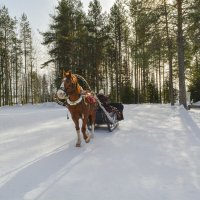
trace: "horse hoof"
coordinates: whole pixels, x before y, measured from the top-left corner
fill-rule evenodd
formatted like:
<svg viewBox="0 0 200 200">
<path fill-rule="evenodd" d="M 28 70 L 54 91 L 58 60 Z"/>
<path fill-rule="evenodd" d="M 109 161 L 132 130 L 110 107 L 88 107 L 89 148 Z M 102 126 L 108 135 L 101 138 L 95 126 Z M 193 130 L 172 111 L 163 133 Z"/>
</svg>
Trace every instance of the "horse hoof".
<svg viewBox="0 0 200 200">
<path fill-rule="evenodd" d="M 77 143 L 76 146 L 77 147 L 81 147 L 81 144 Z"/>
<path fill-rule="evenodd" d="M 89 143 L 90 141 L 90 136 L 88 136 L 85 140 L 86 143 Z"/>
</svg>

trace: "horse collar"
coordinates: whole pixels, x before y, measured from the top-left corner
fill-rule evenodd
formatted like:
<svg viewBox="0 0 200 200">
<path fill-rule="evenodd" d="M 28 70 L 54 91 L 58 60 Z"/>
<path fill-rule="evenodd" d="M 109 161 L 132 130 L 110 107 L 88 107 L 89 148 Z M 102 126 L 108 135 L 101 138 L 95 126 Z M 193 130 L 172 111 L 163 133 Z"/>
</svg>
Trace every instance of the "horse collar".
<svg viewBox="0 0 200 200">
<path fill-rule="evenodd" d="M 78 99 L 75 101 L 70 101 L 69 97 L 68 99 L 67 97 L 67 102 L 70 106 L 74 106 L 80 103 L 81 102 L 83 97 L 82 96 L 81 94 L 79 98 L 80 99 Z"/>
</svg>

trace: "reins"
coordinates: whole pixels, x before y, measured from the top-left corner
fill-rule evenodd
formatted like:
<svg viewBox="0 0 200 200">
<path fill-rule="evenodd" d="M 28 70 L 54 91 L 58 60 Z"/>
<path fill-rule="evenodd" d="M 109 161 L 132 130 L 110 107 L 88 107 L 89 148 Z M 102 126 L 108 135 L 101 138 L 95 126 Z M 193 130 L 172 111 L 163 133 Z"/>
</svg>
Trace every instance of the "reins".
<svg viewBox="0 0 200 200">
<path fill-rule="evenodd" d="M 81 76 L 77 74 L 73 74 L 76 76 L 84 82 L 85 82 L 86 85 L 91 92 L 92 92 L 92 91 L 87 81 Z"/>
</svg>

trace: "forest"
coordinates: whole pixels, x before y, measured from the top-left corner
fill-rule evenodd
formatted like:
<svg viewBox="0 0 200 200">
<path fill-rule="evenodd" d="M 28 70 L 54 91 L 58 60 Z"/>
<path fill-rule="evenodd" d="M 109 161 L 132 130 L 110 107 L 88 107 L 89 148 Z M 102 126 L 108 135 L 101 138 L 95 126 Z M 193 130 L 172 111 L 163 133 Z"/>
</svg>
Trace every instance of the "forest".
<svg viewBox="0 0 200 200">
<path fill-rule="evenodd" d="M 23 13 L 20 19 L 10 17 L 8 9 L 4 6 L 0 8 L 0 106 L 17 104 L 36 103 L 53 101 L 56 89 L 60 86 L 62 78 L 63 71 L 69 70 L 83 76 L 88 82 L 91 88 L 98 93 L 99 89 L 104 89 L 105 94 L 109 95 L 111 101 L 120 102 L 129 104 L 134 103 L 171 103 L 172 106 L 177 101 L 185 107 L 187 106 L 186 97 L 186 93 L 190 92 L 192 100 L 195 102 L 200 100 L 200 0 L 116 0 L 111 8 L 109 13 L 102 11 L 100 0 L 92 0 L 89 4 L 87 13 L 84 11 L 82 2 L 79 0 L 59 0 L 54 14 L 49 13 L 50 23 L 48 31 L 39 33 L 43 36 L 42 44 L 48 48 L 49 59 L 44 62 L 41 68 L 52 68 L 52 73 L 50 78 L 45 74 L 41 75 L 38 71 L 34 46 L 34 42 L 29 22 L 25 13 Z"/>
</svg>

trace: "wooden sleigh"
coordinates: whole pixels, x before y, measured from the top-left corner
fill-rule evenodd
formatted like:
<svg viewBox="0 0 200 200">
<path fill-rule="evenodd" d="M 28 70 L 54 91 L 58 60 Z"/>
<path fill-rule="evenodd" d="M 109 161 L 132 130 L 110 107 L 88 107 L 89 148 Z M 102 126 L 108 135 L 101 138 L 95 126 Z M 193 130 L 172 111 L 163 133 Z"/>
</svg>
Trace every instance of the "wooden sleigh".
<svg viewBox="0 0 200 200">
<path fill-rule="evenodd" d="M 116 108 L 121 115 L 121 117 L 119 117 L 117 113 L 112 111 L 108 113 L 109 112 L 107 112 L 99 106 L 96 112 L 95 128 L 96 127 L 107 126 L 107 127 L 110 133 L 111 132 L 119 125 L 119 121 L 123 120 L 123 110 L 124 106 L 120 103 L 109 103 L 109 106 Z M 88 123 L 88 129 L 91 130 L 91 124 Z"/>
</svg>

